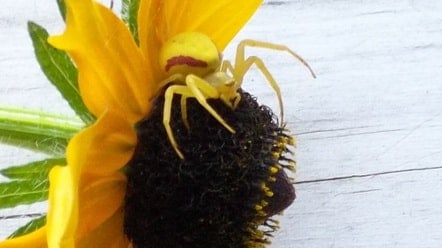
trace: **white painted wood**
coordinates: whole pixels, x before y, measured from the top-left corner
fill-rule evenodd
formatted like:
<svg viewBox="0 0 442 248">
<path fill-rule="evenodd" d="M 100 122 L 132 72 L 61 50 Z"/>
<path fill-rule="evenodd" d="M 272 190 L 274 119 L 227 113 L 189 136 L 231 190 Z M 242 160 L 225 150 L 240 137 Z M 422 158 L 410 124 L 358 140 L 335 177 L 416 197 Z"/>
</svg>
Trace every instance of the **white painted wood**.
<svg viewBox="0 0 442 248">
<path fill-rule="evenodd" d="M 370 0 L 328 0 L 306 1 L 285 0 L 281 1 L 268 1 L 226 50 L 225 58 L 233 58 L 236 43 L 244 37 L 286 44 L 307 59 L 319 77 L 313 81 L 302 66 L 286 54 L 253 49 L 249 52 L 261 56 L 278 81 L 284 94 L 286 119 L 289 127 L 297 134 L 299 145 L 297 152 L 298 170 L 296 177 L 298 198 L 280 219 L 283 227 L 276 237 L 273 247 L 442 247 L 442 118 L 442 8 L 442 2 L 426 0 Z M 3 0 L 0 10 L 0 104 L 31 107 L 69 114 L 70 110 L 40 72 L 32 53 L 32 48 L 26 33 L 26 20 L 33 20 L 48 28 L 52 33 L 62 31 L 54 0 Z M 253 70 L 247 78 L 245 89 L 257 95 L 260 101 L 277 109 L 274 94 L 257 73 Z M 0 145 L 0 168 L 42 156 Z M 5 236 L 22 223 L 23 219 L 0 220 L 0 238 Z M 34 212 L 45 208 L 44 204 L 0 212 L 0 216 Z"/>
</svg>

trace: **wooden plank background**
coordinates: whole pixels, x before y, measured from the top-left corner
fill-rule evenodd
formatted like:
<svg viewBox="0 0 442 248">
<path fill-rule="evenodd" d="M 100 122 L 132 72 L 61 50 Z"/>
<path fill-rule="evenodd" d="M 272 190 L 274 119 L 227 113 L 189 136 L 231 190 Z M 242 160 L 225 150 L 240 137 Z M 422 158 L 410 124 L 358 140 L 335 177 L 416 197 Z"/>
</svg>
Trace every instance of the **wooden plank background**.
<svg viewBox="0 0 442 248">
<path fill-rule="evenodd" d="M 225 52 L 225 58 L 233 58 L 237 41 L 248 38 L 286 44 L 307 59 L 319 77 L 313 80 L 302 66 L 284 53 L 251 49 L 249 54 L 256 54 L 262 57 L 279 82 L 284 95 L 285 110 L 289 128 L 297 135 L 299 143 L 297 151 L 298 170 L 296 175 L 297 201 L 280 217 L 282 228 L 276 236 L 272 247 L 442 247 L 442 6 L 442 1 L 418 0 L 304 0 L 267 1 L 250 22 L 235 39 Z M 43 76 L 34 58 L 31 45 L 26 32 L 26 20 L 33 20 L 48 28 L 51 33 L 58 33 L 63 29 L 54 0 L 2 0 L 0 11 L 0 104 L 44 109 L 53 112 L 73 114 Z M 0 211 L 0 239 L 28 220 L 23 214 L 45 211 L 45 203 Z M 255 94 L 261 102 L 277 109 L 274 94 L 255 70 L 249 74 L 245 89 Z M 0 168 L 44 156 L 0 145 Z"/>
</svg>

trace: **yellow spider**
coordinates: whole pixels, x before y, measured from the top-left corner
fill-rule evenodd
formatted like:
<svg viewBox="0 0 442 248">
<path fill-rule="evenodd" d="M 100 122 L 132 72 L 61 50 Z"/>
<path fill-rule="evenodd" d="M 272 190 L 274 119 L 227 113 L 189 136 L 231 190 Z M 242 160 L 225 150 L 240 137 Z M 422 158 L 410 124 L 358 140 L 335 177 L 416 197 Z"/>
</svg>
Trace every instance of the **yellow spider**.
<svg viewBox="0 0 442 248">
<path fill-rule="evenodd" d="M 181 113 L 184 124 L 189 130 L 189 125 L 187 118 L 186 100 L 191 97 L 196 98 L 199 103 L 217 120 L 230 132 L 235 133 L 235 130 L 228 124 L 223 119 L 207 102 L 207 99 L 220 99 L 230 108 L 235 109 L 240 101 L 240 95 L 237 91 L 241 86 L 245 74 L 254 63 L 265 77 L 277 96 L 280 109 L 281 123 L 283 122 L 283 106 L 281 93 L 278 85 L 260 58 L 255 56 L 245 58 L 245 47 L 255 47 L 264 48 L 282 51 L 286 51 L 303 63 L 309 70 L 314 78 L 315 74 L 306 61 L 286 46 L 252 40 L 244 40 L 239 43 L 236 53 L 235 62 L 233 66 L 230 61 L 222 61 L 221 54 L 211 39 L 202 33 L 190 32 L 185 32 L 177 35 L 166 42 L 163 46 L 160 52 L 160 65 L 164 70 L 168 78 L 160 83 L 160 87 L 164 87 L 170 84 L 165 91 L 165 99 L 163 117 L 163 123 L 172 146 L 180 158 L 185 159 L 182 154 L 174 137 L 170 124 L 172 101 L 175 94 L 181 95 Z"/>
</svg>

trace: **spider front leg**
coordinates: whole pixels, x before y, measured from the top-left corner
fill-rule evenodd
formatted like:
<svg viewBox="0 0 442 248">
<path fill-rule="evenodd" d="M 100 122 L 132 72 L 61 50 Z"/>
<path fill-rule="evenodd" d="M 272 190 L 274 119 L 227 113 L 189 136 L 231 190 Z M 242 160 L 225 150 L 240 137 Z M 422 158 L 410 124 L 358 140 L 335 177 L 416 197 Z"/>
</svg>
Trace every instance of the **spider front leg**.
<svg viewBox="0 0 442 248">
<path fill-rule="evenodd" d="M 211 85 L 210 83 L 203 79 L 191 74 L 186 77 L 186 84 L 193 93 L 193 97 L 197 99 L 201 106 L 202 106 L 221 124 L 228 130 L 232 133 L 235 133 L 235 130 L 231 126 L 227 124 L 221 116 L 207 103 L 207 99 L 220 99 L 220 93 L 217 88 Z"/>
<path fill-rule="evenodd" d="M 250 68 L 254 63 L 265 77 L 267 81 L 275 92 L 277 96 L 280 112 L 281 123 L 283 123 L 284 115 L 282 96 L 280 89 L 276 81 L 272 75 L 266 67 L 261 59 L 255 56 L 251 56 L 244 61 L 241 61 L 241 63 L 237 63 L 235 69 L 228 60 L 223 62 L 221 69 L 226 72 L 229 70 L 237 81 L 240 87 L 242 83 L 245 74 Z"/>
<path fill-rule="evenodd" d="M 182 94 L 180 101 L 181 116 L 183 121 L 184 126 L 186 127 L 189 132 L 190 132 L 190 125 L 188 121 L 187 108 L 187 97 L 183 95 Z"/>
<path fill-rule="evenodd" d="M 228 130 L 232 133 L 236 133 L 234 129 L 224 121 L 222 117 L 207 103 L 207 99 L 212 98 L 217 100 L 220 96 L 218 90 L 208 82 L 194 75 L 188 75 L 185 81 L 186 85 L 173 85 L 167 88 L 165 95 L 165 99 L 163 113 L 163 123 L 170 142 L 175 151 L 182 160 L 184 156 L 180 150 L 173 134 L 170 124 L 173 99 L 175 94 L 182 96 L 181 105 L 182 117 L 185 126 L 189 129 L 189 124 L 187 119 L 186 99 L 192 97 L 196 99 L 210 114 Z"/>
<path fill-rule="evenodd" d="M 192 94 L 188 87 L 184 85 L 173 85 L 169 87 L 168 87 L 164 95 L 165 101 L 164 99 L 163 116 L 163 125 L 165 128 L 168 137 L 171 144 L 178 156 L 182 159 L 184 159 L 184 156 L 178 147 L 178 145 L 173 134 L 172 127 L 171 129 L 170 123 L 172 107 L 173 99 L 174 95 L 177 94 L 184 96 L 191 96 Z"/>
<path fill-rule="evenodd" d="M 257 41 L 257 40 L 246 39 L 241 41 L 238 45 L 236 54 L 235 63 L 235 67 L 242 63 L 245 59 L 245 48 L 247 47 L 251 47 L 262 48 L 280 51 L 284 51 L 287 52 L 297 59 L 308 69 L 314 79 L 316 76 L 313 70 L 310 66 L 302 57 L 292 50 L 286 46 L 284 45 L 276 44 L 268 42 Z"/>
<path fill-rule="evenodd" d="M 287 52 L 296 58 L 307 67 L 313 77 L 316 78 L 316 75 L 308 64 L 303 58 L 293 51 L 286 46 L 265 42 L 258 41 L 254 40 L 247 39 L 240 42 L 237 48 L 235 60 L 235 67 L 228 61 L 223 61 L 220 70 L 225 72 L 230 71 L 240 86 L 243 81 L 244 76 L 254 63 L 263 74 L 266 78 L 268 82 L 273 89 L 277 95 L 280 109 L 281 123 L 283 122 L 283 118 L 284 114 L 283 109 L 282 97 L 280 89 L 276 81 L 263 62 L 259 57 L 253 56 L 245 59 L 245 47 L 252 47 L 263 48 Z"/>
</svg>

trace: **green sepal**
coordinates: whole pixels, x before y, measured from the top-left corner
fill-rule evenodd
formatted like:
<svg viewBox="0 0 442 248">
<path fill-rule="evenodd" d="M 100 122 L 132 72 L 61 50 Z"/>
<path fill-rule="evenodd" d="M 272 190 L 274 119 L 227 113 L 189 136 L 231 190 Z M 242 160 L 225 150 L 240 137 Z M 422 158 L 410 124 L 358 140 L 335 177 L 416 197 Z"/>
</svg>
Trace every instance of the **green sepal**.
<svg viewBox="0 0 442 248">
<path fill-rule="evenodd" d="M 40 65 L 42 70 L 51 83 L 55 86 L 77 115 L 87 124 L 92 123 L 95 119 L 91 113 L 88 110 L 82 101 L 77 82 L 78 73 L 77 69 L 66 52 L 57 49 L 51 46 L 47 41 L 49 34 L 44 28 L 33 22 L 28 22 L 28 31 L 31 37 L 37 59 Z"/>
<path fill-rule="evenodd" d="M 64 166 L 66 162 L 65 158 L 51 158 L 43 160 L 29 163 L 0 170 L 0 175 L 2 175 L 8 179 L 8 181 L 0 183 L 0 209 L 14 207 L 19 205 L 28 204 L 44 201 L 48 199 L 49 185 L 49 171 L 55 166 Z"/>
<path fill-rule="evenodd" d="M 23 165 L 13 166 L 0 170 L 0 174 L 9 179 L 16 180 L 33 180 L 31 179 L 40 180 L 47 180 L 50 169 L 57 165 L 66 165 L 66 158 L 50 158 L 44 160 L 32 162 Z"/>
<path fill-rule="evenodd" d="M 65 1 L 63 0 L 57 0 L 57 4 L 59 9 L 59 11 L 64 21 L 66 18 L 66 8 Z"/>
<path fill-rule="evenodd" d="M 19 228 L 11 234 L 8 238 L 9 239 L 21 236 L 32 232 L 35 231 L 46 224 L 46 215 L 44 215 L 39 217 L 38 217 L 30 221 L 23 226 Z"/>
<path fill-rule="evenodd" d="M 141 0 L 122 0 L 122 4 L 121 13 L 123 21 L 124 21 L 129 28 L 133 36 L 134 40 L 138 43 L 138 27 L 137 18 L 140 1 Z"/>
<path fill-rule="evenodd" d="M 63 156 L 65 152 L 65 149 L 70 138 L 82 128 L 84 124 L 79 120 L 59 115 L 50 114 L 42 112 L 28 110 L 15 108 L 0 107 L 0 143 L 3 143 L 35 151 L 57 156 Z"/>
<path fill-rule="evenodd" d="M 47 200 L 48 198 L 49 183 L 48 179 L 42 181 L 41 179 L 36 180 L 32 179 L 30 180 L 15 180 L 13 181 L 0 183 L 0 209 L 9 208 L 17 206 L 26 204 L 30 204 Z"/>
</svg>

